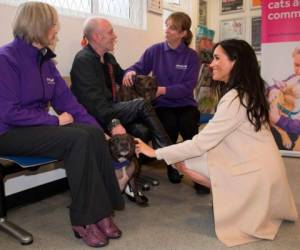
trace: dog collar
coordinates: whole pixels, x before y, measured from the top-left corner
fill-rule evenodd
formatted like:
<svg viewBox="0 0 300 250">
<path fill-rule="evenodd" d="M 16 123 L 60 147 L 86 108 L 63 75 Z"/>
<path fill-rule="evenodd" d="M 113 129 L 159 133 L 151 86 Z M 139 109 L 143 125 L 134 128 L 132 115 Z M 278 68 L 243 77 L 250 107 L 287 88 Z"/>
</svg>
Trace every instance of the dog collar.
<svg viewBox="0 0 300 250">
<path fill-rule="evenodd" d="M 294 112 L 290 111 L 280 104 L 277 104 L 278 109 L 285 114 L 290 118 L 290 120 L 293 115 L 297 115 L 299 112 L 300 114 L 300 110 Z"/>
<path fill-rule="evenodd" d="M 125 162 L 127 159 L 124 157 L 119 157 L 118 160 L 120 162 Z"/>
</svg>

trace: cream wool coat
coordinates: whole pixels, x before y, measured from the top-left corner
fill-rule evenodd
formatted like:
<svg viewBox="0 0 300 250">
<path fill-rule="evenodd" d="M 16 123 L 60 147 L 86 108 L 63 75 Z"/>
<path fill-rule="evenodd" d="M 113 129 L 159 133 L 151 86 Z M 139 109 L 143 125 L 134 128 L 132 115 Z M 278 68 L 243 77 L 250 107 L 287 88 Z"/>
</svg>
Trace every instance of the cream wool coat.
<svg viewBox="0 0 300 250">
<path fill-rule="evenodd" d="M 202 131 L 191 140 L 156 150 L 156 158 L 165 160 L 169 164 L 184 161 L 187 165 L 198 160 L 206 152 L 210 180 L 212 185 L 213 203 L 216 236 L 227 246 L 232 246 L 243 244 L 261 239 L 274 239 L 282 220 L 296 221 L 297 217 L 297 212 L 294 201 L 288 182 L 284 164 L 271 133 L 267 127 L 255 133 L 254 127 L 249 121 L 246 114 L 246 110 L 240 103 L 236 90 L 231 90 L 223 96 L 219 103 L 215 115 Z"/>
</svg>

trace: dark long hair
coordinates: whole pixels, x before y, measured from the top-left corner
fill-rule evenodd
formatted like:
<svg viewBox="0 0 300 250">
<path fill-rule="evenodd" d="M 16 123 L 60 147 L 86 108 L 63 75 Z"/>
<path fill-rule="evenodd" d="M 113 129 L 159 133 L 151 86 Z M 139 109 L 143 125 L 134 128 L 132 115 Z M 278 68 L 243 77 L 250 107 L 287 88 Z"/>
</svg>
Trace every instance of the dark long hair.
<svg viewBox="0 0 300 250">
<path fill-rule="evenodd" d="M 244 40 L 231 39 L 225 40 L 214 45 L 213 52 L 218 45 L 224 50 L 230 60 L 235 61 L 234 65 L 231 71 L 229 80 L 225 87 L 226 88 L 225 92 L 226 92 L 232 89 L 236 89 L 241 103 L 247 110 L 247 116 L 249 120 L 255 127 L 255 131 L 259 131 L 264 123 L 269 123 L 269 106 L 266 95 L 265 82 L 260 75 L 259 65 L 254 51 L 250 45 Z"/>
</svg>

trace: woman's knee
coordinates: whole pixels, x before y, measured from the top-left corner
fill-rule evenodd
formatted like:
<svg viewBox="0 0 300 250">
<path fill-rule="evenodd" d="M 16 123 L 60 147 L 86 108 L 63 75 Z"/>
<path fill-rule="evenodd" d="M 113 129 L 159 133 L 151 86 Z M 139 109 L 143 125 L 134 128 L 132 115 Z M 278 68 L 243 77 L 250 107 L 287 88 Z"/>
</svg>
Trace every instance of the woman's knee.
<svg viewBox="0 0 300 250">
<path fill-rule="evenodd" d="M 79 142 L 77 143 L 86 144 L 90 140 L 90 136 L 88 132 L 86 130 L 79 128 L 75 127 L 77 128 L 71 128 L 66 130 L 63 136 L 74 143 Z"/>
<path fill-rule="evenodd" d="M 93 126 L 89 126 L 85 128 L 87 129 L 86 130 L 92 138 L 95 138 L 100 141 L 105 141 L 106 139 L 104 133 L 104 131 L 100 128 L 98 128 Z"/>
<path fill-rule="evenodd" d="M 83 137 L 87 136 L 88 138 L 92 140 L 96 140 L 100 142 L 102 142 L 106 140 L 104 134 L 104 133 L 101 128 L 96 127 L 91 125 L 83 124 L 74 124 L 75 128 L 78 132 L 79 135 Z"/>
</svg>

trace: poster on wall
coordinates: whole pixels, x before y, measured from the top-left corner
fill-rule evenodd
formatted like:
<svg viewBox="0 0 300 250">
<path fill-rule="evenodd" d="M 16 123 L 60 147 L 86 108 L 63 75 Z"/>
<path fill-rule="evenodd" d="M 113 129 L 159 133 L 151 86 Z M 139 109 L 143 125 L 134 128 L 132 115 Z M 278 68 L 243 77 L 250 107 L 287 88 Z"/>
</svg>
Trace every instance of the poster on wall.
<svg viewBox="0 0 300 250">
<path fill-rule="evenodd" d="M 255 16 L 257 17 L 251 17 L 251 45 L 257 54 L 258 53 L 261 51 L 261 17 L 259 16 Z"/>
<path fill-rule="evenodd" d="M 262 0 L 250 0 L 250 9 L 256 9 L 261 8 L 261 4 Z"/>
<path fill-rule="evenodd" d="M 220 25 L 220 40 L 231 39 L 244 39 L 245 33 L 245 20 L 242 18 L 237 18 L 235 19 L 221 20 Z"/>
<path fill-rule="evenodd" d="M 198 109 L 203 117 L 207 116 L 207 114 L 209 118 L 215 111 L 217 103 L 217 97 L 212 89 L 212 84 L 213 82 L 212 77 L 212 73 L 209 66 L 213 58 L 212 47 L 213 49 L 213 42 L 215 31 L 204 26 L 200 24 L 197 28 L 196 37 L 196 50 L 201 61 L 201 66 L 198 79 L 197 84 L 194 90 L 194 95 L 196 100 L 198 104 Z"/>
<path fill-rule="evenodd" d="M 262 9 L 262 69 L 262 75 L 268 86 L 269 94 L 268 98 L 270 103 L 270 115 L 272 130 L 275 140 L 282 154 L 288 156 L 295 156 L 300 157 L 300 28 L 300 21 L 299 12 L 300 2 L 292 0 L 285 0 L 283 5 L 274 0 L 265 0 Z"/>
<path fill-rule="evenodd" d="M 207 2 L 203 0 L 199 0 L 199 25 L 207 25 Z"/>
<path fill-rule="evenodd" d="M 150 12 L 154 13 L 162 15 L 161 14 L 163 13 L 163 9 L 162 0 L 149 0 L 147 1 L 148 5 L 147 6 L 148 12 Z"/>
<path fill-rule="evenodd" d="M 220 5 L 221 15 L 236 12 L 242 12 L 244 8 L 244 1 L 242 0 L 220 0 Z"/>
</svg>

